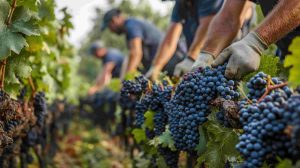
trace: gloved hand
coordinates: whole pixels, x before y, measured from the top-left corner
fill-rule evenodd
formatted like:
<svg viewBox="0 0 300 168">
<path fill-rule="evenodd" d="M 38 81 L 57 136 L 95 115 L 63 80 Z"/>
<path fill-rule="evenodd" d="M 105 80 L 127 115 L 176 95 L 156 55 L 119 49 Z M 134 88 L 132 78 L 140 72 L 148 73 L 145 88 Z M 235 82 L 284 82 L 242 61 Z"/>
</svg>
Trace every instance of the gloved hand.
<svg viewBox="0 0 300 168">
<path fill-rule="evenodd" d="M 263 51 L 268 48 L 268 47 L 267 43 L 260 38 L 257 33 L 253 32 L 251 32 L 241 40 L 233 44 L 224 50 L 223 51 L 217 58 L 212 65 L 213 67 L 224 64 L 229 58 L 225 73 L 225 76 L 231 79 L 239 79 L 243 76 L 254 71 L 258 70 L 260 62 L 260 55 L 261 57 Z"/>
<path fill-rule="evenodd" d="M 145 76 L 149 79 L 154 80 L 152 81 L 156 81 L 158 78 L 161 71 L 160 69 L 154 66 L 151 66 L 149 70 L 147 72 Z"/>
<path fill-rule="evenodd" d="M 202 68 L 206 68 L 208 66 L 210 67 L 214 60 L 214 56 L 211 54 L 207 52 L 203 51 L 202 51 L 196 60 L 192 67 L 193 72 L 194 71 L 201 67 Z"/>
<path fill-rule="evenodd" d="M 174 75 L 174 76 L 178 76 L 177 77 L 182 75 L 192 70 L 192 66 L 194 62 L 195 61 L 191 59 L 193 58 L 188 57 L 186 58 L 175 66 Z"/>
</svg>

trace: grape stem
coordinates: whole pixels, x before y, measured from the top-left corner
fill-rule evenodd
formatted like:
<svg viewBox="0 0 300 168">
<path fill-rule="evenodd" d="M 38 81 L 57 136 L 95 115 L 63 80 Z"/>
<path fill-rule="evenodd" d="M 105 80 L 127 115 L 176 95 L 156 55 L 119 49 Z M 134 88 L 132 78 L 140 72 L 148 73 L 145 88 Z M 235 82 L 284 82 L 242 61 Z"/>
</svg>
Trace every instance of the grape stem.
<svg viewBox="0 0 300 168">
<path fill-rule="evenodd" d="M 31 88 L 32 90 L 32 96 L 34 96 L 36 91 L 36 89 L 33 81 L 31 75 L 28 80 Z"/>
<path fill-rule="evenodd" d="M 258 101 L 258 103 L 262 101 L 270 92 L 276 89 L 281 88 L 288 85 L 288 82 L 280 83 L 282 84 L 272 85 L 271 81 L 272 83 L 272 80 L 270 76 L 268 76 L 267 81 L 267 85 L 266 90 L 264 94 L 262 96 Z"/>
<path fill-rule="evenodd" d="M 6 66 L 6 62 L 7 62 L 5 58 L 2 62 L 1 60 L 0 71 L 0 89 L 3 90 L 4 86 L 5 72 Z"/>
</svg>

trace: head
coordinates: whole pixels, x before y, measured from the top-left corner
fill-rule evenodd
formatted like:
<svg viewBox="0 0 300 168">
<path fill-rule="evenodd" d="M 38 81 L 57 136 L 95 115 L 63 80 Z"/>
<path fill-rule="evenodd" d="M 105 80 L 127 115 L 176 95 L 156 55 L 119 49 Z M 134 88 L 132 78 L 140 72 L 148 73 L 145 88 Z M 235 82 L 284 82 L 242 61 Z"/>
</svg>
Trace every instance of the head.
<svg viewBox="0 0 300 168">
<path fill-rule="evenodd" d="M 125 19 L 123 15 L 122 17 L 121 11 L 118 9 L 112 9 L 105 13 L 101 27 L 101 29 L 102 31 L 108 27 L 110 30 L 111 31 L 117 34 L 122 34 L 124 31 L 124 25 Z"/>
<path fill-rule="evenodd" d="M 97 58 L 103 58 L 106 54 L 107 51 L 105 47 L 102 46 L 104 45 L 100 42 L 94 42 L 90 48 L 90 54 L 96 57 Z"/>
</svg>

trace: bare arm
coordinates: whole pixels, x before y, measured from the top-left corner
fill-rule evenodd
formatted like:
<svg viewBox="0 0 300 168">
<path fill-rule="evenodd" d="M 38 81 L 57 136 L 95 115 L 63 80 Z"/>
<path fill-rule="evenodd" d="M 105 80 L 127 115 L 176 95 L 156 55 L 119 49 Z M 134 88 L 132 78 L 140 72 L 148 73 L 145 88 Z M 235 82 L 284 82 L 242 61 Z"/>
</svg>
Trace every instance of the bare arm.
<svg viewBox="0 0 300 168">
<path fill-rule="evenodd" d="M 256 30 L 256 31 L 263 40 L 269 45 L 276 42 L 294 29 L 298 26 L 300 25 L 300 1 L 298 0 L 279 0 L 279 2 L 276 6 L 272 11 L 265 19 Z"/>
<path fill-rule="evenodd" d="M 132 72 L 136 71 L 138 67 L 141 62 L 143 56 L 142 47 L 142 42 L 141 38 L 135 38 L 131 40 L 129 45 L 130 47 L 129 59 L 127 69 L 126 71 L 128 72 Z"/>
<path fill-rule="evenodd" d="M 182 30 L 182 24 L 180 23 L 171 23 L 170 27 L 169 27 L 165 37 L 160 46 L 156 54 L 155 58 L 152 65 L 161 70 L 163 69 L 163 68 L 168 62 L 172 57 L 174 53 L 176 50 L 177 46 Z"/>
<path fill-rule="evenodd" d="M 199 54 L 201 49 L 203 46 L 206 36 L 207 31 L 210 23 L 214 15 L 210 15 L 199 19 L 199 25 L 196 32 L 193 42 L 190 47 L 188 53 L 188 55 L 194 59 L 195 60 Z"/>
<path fill-rule="evenodd" d="M 112 71 L 115 66 L 115 63 L 111 62 L 110 62 L 106 64 L 105 65 L 102 73 L 99 74 L 96 80 L 96 84 L 95 87 L 96 85 L 98 89 L 100 89 L 104 86 L 110 82 L 112 75 Z"/>
<path fill-rule="evenodd" d="M 89 89 L 88 93 L 89 95 L 93 95 L 95 93 L 99 90 L 101 89 L 110 82 L 112 75 L 112 71 L 115 66 L 115 63 L 111 62 L 110 62 L 106 64 L 105 65 L 103 71 L 98 75 L 96 80 L 96 84 Z"/>
<path fill-rule="evenodd" d="M 239 30 L 243 23 L 248 6 L 249 5 L 251 5 L 251 2 L 247 2 L 246 0 L 226 0 L 224 5 L 221 10 L 215 17 L 209 27 L 207 38 L 204 45 L 203 50 L 210 53 L 214 56 L 216 57 L 223 49 L 230 45 L 238 33 Z"/>
</svg>

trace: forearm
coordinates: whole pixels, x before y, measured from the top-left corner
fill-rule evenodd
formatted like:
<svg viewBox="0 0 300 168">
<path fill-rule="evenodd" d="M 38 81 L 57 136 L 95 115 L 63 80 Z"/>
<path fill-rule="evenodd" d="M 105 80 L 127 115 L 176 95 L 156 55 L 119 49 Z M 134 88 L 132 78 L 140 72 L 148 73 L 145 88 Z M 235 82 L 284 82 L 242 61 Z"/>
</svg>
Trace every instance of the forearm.
<svg viewBox="0 0 300 168">
<path fill-rule="evenodd" d="M 264 41 L 269 45 L 276 42 L 294 29 L 300 25 L 300 1 L 298 0 L 280 0 L 278 4 L 272 11 L 265 19 L 259 27 L 255 30 Z"/>
<path fill-rule="evenodd" d="M 221 51 L 228 46 L 229 46 L 234 39 L 238 33 L 240 26 L 239 21 L 232 19 L 231 19 L 224 17 L 219 17 L 215 19 L 214 19 L 212 23 L 209 27 L 209 31 L 208 32 L 206 41 L 202 50 L 211 53 L 214 57 L 218 56 Z"/>
<path fill-rule="evenodd" d="M 152 65 L 161 70 L 163 69 L 163 68 L 168 62 L 171 59 L 175 52 L 177 47 L 181 32 L 182 32 L 182 27 L 181 23 L 171 23 L 171 24 L 166 34 L 166 35 L 161 43 L 159 48 L 154 59 Z"/>
<path fill-rule="evenodd" d="M 97 81 L 95 86 L 99 89 L 103 88 L 105 86 L 109 83 L 112 77 L 111 74 L 103 74 L 99 80 Z"/>
<path fill-rule="evenodd" d="M 213 17 L 214 16 L 207 16 L 201 19 L 200 18 L 200 23 L 197 30 L 195 37 L 192 44 L 189 49 L 188 54 L 191 57 L 195 60 L 199 54 L 202 47 L 203 47 L 206 36 L 207 31 L 210 23 Z"/>
<path fill-rule="evenodd" d="M 162 43 L 162 44 L 159 48 L 157 53 L 153 62 L 153 66 L 161 70 L 168 62 L 172 57 L 174 54 L 176 50 L 177 44 L 171 44 L 165 39 Z"/>
<path fill-rule="evenodd" d="M 129 55 L 129 59 L 126 72 L 134 72 L 136 71 L 138 67 L 141 62 L 142 58 L 142 51 L 131 51 Z"/>
<path fill-rule="evenodd" d="M 226 0 L 224 5 L 221 10 L 214 18 L 209 26 L 209 30 L 207 36 L 204 46 L 202 50 L 212 54 L 215 57 L 219 55 L 221 51 L 230 45 L 237 35 L 245 19 L 245 16 L 247 12 L 247 9 L 253 5 L 251 4 L 253 3 L 242 0 Z"/>
</svg>

